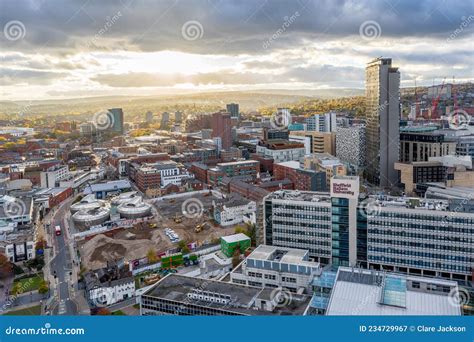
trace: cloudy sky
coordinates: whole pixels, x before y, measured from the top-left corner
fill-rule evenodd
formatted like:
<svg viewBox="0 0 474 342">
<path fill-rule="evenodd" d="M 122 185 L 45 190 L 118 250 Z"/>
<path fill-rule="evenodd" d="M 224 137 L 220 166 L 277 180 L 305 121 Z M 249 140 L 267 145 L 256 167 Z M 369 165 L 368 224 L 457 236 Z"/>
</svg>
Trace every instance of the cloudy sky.
<svg viewBox="0 0 474 342">
<path fill-rule="evenodd" d="M 392 57 L 394 65 L 400 68 L 403 86 L 413 86 L 415 78 L 418 84 L 441 83 L 444 77 L 457 82 L 474 79 L 473 60 L 474 5 L 473 1 L 385 0 L 350 1 L 338 0 L 168 0 L 164 1 L 138 0 L 3 0 L 0 5 L 0 57 L 1 100 L 59 98 L 108 95 L 146 95 L 208 90 L 276 89 L 362 88 L 364 84 L 364 65 L 376 56 Z"/>
</svg>

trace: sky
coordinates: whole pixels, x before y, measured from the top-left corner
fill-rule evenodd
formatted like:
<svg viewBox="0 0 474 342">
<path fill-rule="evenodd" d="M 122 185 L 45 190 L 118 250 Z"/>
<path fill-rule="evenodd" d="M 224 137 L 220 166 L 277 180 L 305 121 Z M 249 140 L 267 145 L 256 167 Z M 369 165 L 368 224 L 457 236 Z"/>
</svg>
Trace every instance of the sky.
<svg viewBox="0 0 474 342">
<path fill-rule="evenodd" d="M 30 100 L 112 95 L 148 95 L 220 90 L 364 88 L 365 64 L 377 57 L 391 57 L 401 73 L 402 86 L 427 85 L 449 81 L 463 82 L 474 79 L 473 62 L 474 2 L 467 0 L 393 0 L 346 1 L 342 0 L 168 0 L 157 1 L 144 0 L 2 0 L 0 4 L 0 80 L 0 100 Z"/>
</svg>

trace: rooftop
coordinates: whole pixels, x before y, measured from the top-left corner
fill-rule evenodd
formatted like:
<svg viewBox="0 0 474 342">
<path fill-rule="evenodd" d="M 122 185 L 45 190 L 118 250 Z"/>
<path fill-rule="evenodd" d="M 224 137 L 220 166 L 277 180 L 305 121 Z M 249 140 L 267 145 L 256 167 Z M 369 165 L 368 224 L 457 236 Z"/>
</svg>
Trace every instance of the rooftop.
<svg viewBox="0 0 474 342">
<path fill-rule="evenodd" d="M 452 289 L 457 287 L 456 282 L 436 279 L 395 274 L 386 274 L 369 270 L 353 269 L 346 267 L 340 267 L 337 274 L 335 286 L 332 291 L 327 310 L 326 315 L 369 315 L 373 316 L 392 315 L 461 315 L 460 306 L 454 304 L 449 294 Z"/>
<path fill-rule="evenodd" d="M 273 311 L 266 311 L 256 308 L 255 303 L 257 299 L 272 300 L 274 289 L 265 289 L 214 280 L 197 278 L 176 274 L 169 274 L 158 282 L 155 286 L 143 294 L 145 296 L 165 299 L 186 304 L 190 304 L 233 312 L 245 315 L 302 315 L 309 303 L 311 297 L 303 295 L 293 295 L 292 308 L 278 307 Z M 215 299 L 220 299 L 214 301 L 192 297 L 192 295 L 200 295 Z"/>
<path fill-rule="evenodd" d="M 331 198 L 329 193 L 325 192 L 297 191 L 299 190 L 279 190 L 270 194 L 267 198 L 271 199 L 293 201 L 317 202 L 322 203 L 331 204 Z"/>
<path fill-rule="evenodd" d="M 225 236 L 221 237 L 221 239 L 228 243 L 232 243 L 237 242 L 244 240 L 249 240 L 250 238 L 246 235 L 242 233 L 237 233 L 239 234 L 228 235 L 230 236 Z"/>
<path fill-rule="evenodd" d="M 109 191 L 123 189 L 131 188 L 131 183 L 127 180 L 115 180 L 117 181 L 112 181 L 104 183 L 92 184 L 84 189 L 84 193 L 86 194 L 90 194 L 92 192 Z"/>
</svg>

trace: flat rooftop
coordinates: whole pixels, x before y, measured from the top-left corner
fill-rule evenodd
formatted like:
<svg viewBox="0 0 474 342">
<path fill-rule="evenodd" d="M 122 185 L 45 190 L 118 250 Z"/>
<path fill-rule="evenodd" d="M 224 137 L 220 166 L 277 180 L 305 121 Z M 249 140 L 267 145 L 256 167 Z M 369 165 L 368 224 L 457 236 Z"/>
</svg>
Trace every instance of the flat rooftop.
<svg viewBox="0 0 474 342">
<path fill-rule="evenodd" d="M 452 299 L 449 295 L 450 290 L 457 287 L 456 282 L 435 279 L 394 274 L 385 274 L 373 271 L 340 267 L 338 271 L 335 284 L 333 288 L 327 309 L 326 315 L 368 315 L 372 316 L 395 315 L 445 315 L 454 316 L 461 315 L 461 307 L 452 303 Z M 439 290 L 426 290 L 413 288 L 412 283 L 423 284 L 435 284 Z M 438 287 L 445 287 L 447 292 L 440 291 Z"/>
<path fill-rule="evenodd" d="M 246 235 L 242 233 L 237 233 L 239 234 L 228 235 L 230 236 L 224 236 L 220 238 L 222 239 L 228 243 L 232 243 L 237 242 L 244 240 L 249 240 L 250 238 Z"/>
<path fill-rule="evenodd" d="M 296 201 L 315 202 L 331 204 L 331 198 L 329 193 L 325 192 L 297 191 L 299 190 L 279 190 L 270 194 L 267 198 L 271 199 L 292 201 Z"/>
<path fill-rule="evenodd" d="M 271 292 L 275 289 L 266 289 L 207 279 L 196 278 L 177 274 L 170 274 L 158 281 L 154 287 L 144 293 L 143 296 L 152 297 L 206 307 L 220 309 L 245 315 L 302 315 L 309 304 L 311 298 L 308 296 L 294 294 L 291 307 L 277 307 L 274 311 L 256 310 L 254 305 L 257 298 L 268 299 Z M 228 304 L 196 299 L 188 297 L 188 294 L 196 293 L 209 294 L 214 297 L 230 300 Z"/>
</svg>

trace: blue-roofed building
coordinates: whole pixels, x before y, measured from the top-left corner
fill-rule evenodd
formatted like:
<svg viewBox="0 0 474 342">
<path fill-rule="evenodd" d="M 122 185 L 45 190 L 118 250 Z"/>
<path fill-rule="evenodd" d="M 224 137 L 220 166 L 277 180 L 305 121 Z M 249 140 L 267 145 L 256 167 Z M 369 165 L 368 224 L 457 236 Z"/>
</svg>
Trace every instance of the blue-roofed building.
<svg viewBox="0 0 474 342">
<path fill-rule="evenodd" d="M 84 189 L 84 194 L 86 195 L 90 194 L 94 194 L 97 199 L 103 199 L 111 195 L 116 195 L 123 192 L 130 191 L 132 188 L 130 182 L 127 180 L 118 180 L 116 181 L 112 181 L 104 183 L 92 184 L 88 186 Z"/>
</svg>

